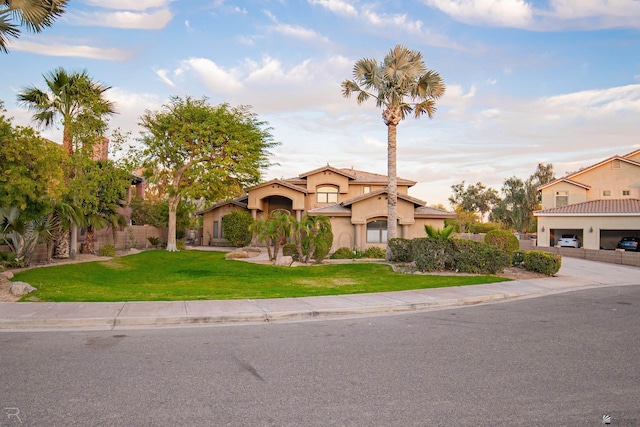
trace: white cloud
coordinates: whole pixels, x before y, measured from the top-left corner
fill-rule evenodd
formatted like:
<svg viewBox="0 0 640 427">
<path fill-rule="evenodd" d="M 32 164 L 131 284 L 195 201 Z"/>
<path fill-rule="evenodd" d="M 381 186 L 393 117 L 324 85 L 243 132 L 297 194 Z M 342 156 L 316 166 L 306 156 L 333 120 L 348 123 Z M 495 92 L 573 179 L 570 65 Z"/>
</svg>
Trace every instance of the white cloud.
<svg viewBox="0 0 640 427">
<path fill-rule="evenodd" d="M 374 6 L 364 6 L 360 14 L 362 19 L 368 27 L 378 27 L 383 30 L 394 34 L 398 33 L 410 35 L 416 42 L 427 45 L 450 48 L 458 50 L 469 50 L 459 45 L 442 35 L 434 33 L 427 29 L 425 29 L 422 21 L 409 19 L 406 14 L 381 14 L 376 11 Z"/>
<path fill-rule="evenodd" d="M 340 15 L 351 16 L 356 16 L 358 13 L 354 6 L 347 2 L 340 0 L 308 0 L 309 4 L 314 5 L 318 5 L 327 9 L 336 14 Z"/>
<path fill-rule="evenodd" d="M 640 17 L 640 2 L 636 0 L 550 0 L 550 6 L 556 16 L 565 19 L 571 19 L 598 16 L 606 16 L 632 18 L 636 18 Z"/>
<path fill-rule="evenodd" d="M 272 26 L 271 29 L 276 32 L 285 36 L 291 37 L 310 42 L 314 42 L 318 41 L 322 43 L 329 43 L 329 39 L 313 31 L 300 26 L 295 26 L 284 24 L 277 24 L 279 25 Z"/>
<path fill-rule="evenodd" d="M 126 11 L 108 12 L 77 13 L 69 16 L 69 22 L 75 25 L 88 26 L 96 26 L 116 28 L 137 29 L 148 29 L 153 30 L 165 28 L 174 16 L 169 9 L 161 9 L 153 12 L 146 13 Z"/>
<path fill-rule="evenodd" d="M 560 114 L 564 116 L 568 114 L 575 115 L 596 115 L 611 114 L 623 112 L 631 112 L 640 113 L 640 84 L 625 86 L 599 90 L 591 90 L 578 92 L 570 94 L 542 98 L 540 102 L 543 106 L 543 112 L 548 112 Z"/>
<path fill-rule="evenodd" d="M 190 70 L 194 72 L 205 86 L 216 95 L 230 95 L 242 90 L 243 86 L 242 82 L 238 79 L 234 70 L 227 71 L 219 66 L 214 62 L 208 59 L 202 58 L 191 58 L 181 62 L 181 69 L 176 71 L 177 76 L 178 75 Z"/>
<path fill-rule="evenodd" d="M 438 9 L 456 20 L 472 25 L 485 25 L 521 28 L 546 31 L 587 30 L 622 27 L 640 28 L 640 1 L 636 0 L 549 0 L 548 8 L 534 7 L 532 1 L 522 0 L 422 0 L 425 4 Z"/>
<path fill-rule="evenodd" d="M 84 0 L 83 2 L 88 5 L 103 8 L 107 8 L 121 10 L 136 10 L 140 11 L 155 8 L 165 8 L 173 0 L 112 0 L 108 1 L 100 0 Z"/>
<path fill-rule="evenodd" d="M 425 0 L 426 4 L 436 8 L 449 15 L 453 18 L 462 22 L 473 24 L 485 24 L 509 27 L 525 27 L 529 25 L 533 17 L 532 7 L 524 0 Z"/>
<path fill-rule="evenodd" d="M 21 39 L 16 41 L 11 44 L 11 48 L 20 51 L 35 53 L 42 55 L 68 57 L 79 57 L 113 61 L 123 61 L 128 59 L 132 56 L 131 52 L 125 50 L 113 48 L 105 48 L 83 45 L 74 45 L 58 43 L 54 43 L 48 44 L 32 42 L 27 40 Z"/>
<path fill-rule="evenodd" d="M 172 88 L 176 86 L 174 82 L 168 77 L 169 72 L 170 71 L 162 69 L 161 69 L 153 71 L 161 78 L 159 79 Z"/>
</svg>

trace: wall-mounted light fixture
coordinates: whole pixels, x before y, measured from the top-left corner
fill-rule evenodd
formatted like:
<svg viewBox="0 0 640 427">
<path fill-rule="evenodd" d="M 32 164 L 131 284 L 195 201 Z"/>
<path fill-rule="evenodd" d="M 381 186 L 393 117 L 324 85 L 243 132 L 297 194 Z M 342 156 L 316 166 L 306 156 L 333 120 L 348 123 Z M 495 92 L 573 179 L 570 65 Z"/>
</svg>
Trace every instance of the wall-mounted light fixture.
<svg viewBox="0 0 640 427">
<path fill-rule="evenodd" d="M 592 233 L 593 233 L 593 227 L 590 227 L 589 232 Z"/>
<path fill-rule="evenodd" d="M 543 226 L 542 225 L 541 231 L 544 232 L 545 231 L 545 227 Z"/>
</svg>

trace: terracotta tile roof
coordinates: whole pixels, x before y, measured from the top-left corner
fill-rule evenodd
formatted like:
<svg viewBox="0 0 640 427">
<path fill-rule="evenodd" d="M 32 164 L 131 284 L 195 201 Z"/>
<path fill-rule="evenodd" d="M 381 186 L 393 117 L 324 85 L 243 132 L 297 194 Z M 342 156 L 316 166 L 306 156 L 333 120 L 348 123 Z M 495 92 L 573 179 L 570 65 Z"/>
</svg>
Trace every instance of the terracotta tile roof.
<svg viewBox="0 0 640 427">
<path fill-rule="evenodd" d="M 341 202 L 342 206 L 349 206 L 353 204 L 362 200 L 368 199 L 383 194 L 387 194 L 387 188 L 376 190 L 369 193 L 363 194 Z M 419 199 L 415 198 L 403 193 L 398 193 L 398 199 L 407 201 L 414 204 L 417 207 L 425 205 L 425 202 Z"/>
<path fill-rule="evenodd" d="M 423 206 L 415 209 L 414 216 L 418 218 L 455 218 L 457 213 L 429 207 Z"/>
<path fill-rule="evenodd" d="M 242 196 L 231 200 L 219 202 L 203 210 L 195 212 L 197 215 L 201 215 L 205 213 L 226 205 L 228 204 L 232 204 L 245 209 L 247 208 L 248 195 L 244 195 Z"/>
<path fill-rule="evenodd" d="M 592 187 L 591 186 L 577 181 L 566 178 L 560 178 L 540 186 L 536 189 L 541 190 L 547 187 L 554 185 L 559 182 L 564 182 L 575 185 L 581 187 L 582 187 L 588 190 Z"/>
<path fill-rule="evenodd" d="M 610 200 L 596 200 L 573 204 L 561 207 L 552 208 L 534 212 L 535 216 L 571 215 L 640 215 L 640 200 L 636 199 L 612 199 Z"/>
<path fill-rule="evenodd" d="M 320 207 L 308 210 L 307 213 L 310 215 L 341 216 L 351 216 L 351 210 L 338 203 L 339 204 L 334 204 L 327 206 Z"/>
<path fill-rule="evenodd" d="M 281 185 L 288 188 L 307 194 L 307 189 L 301 186 L 292 183 L 287 180 L 273 179 L 272 180 L 259 184 L 247 189 L 247 191 L 251 191 L 260 188 L 275 184 L 277 185 Z"/>
<path fill-rule="evenodd" d="M 311 171 L 300 174 L 298 177 L 290 178 L 284 180 L 299 185 L 306 183 L 306 177 L 324 171 L 329 170 L 333 172 L 344 176 L 359 184 L 368 184 L 387 185 L 387 175 L 378 174 L 359 170 L 351 168 L 337 168 L 327 165 Z M 398 177 L 398 184 L 402 185 L 413 186 L 418 182 Z"/>
</svg>

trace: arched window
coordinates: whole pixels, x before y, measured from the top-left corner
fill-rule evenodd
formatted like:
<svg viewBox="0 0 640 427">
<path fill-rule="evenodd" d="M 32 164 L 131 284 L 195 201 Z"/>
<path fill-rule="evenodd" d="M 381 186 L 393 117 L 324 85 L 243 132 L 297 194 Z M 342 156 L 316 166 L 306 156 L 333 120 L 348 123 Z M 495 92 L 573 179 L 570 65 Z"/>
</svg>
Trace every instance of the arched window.
<svg viewBox="0 0 640 427">
<path fill-rule="evenodd" d="M 317 188 L 316 192 L 317 196 L 317 203 L 338 203 L 338 188 L 331 186 L 322 186 Z"/>
<path fill-rule="evenodd" d="M 367 223 L 367 243 L 387 243 L 387 220 L 377 220 Z"/>
</svg>

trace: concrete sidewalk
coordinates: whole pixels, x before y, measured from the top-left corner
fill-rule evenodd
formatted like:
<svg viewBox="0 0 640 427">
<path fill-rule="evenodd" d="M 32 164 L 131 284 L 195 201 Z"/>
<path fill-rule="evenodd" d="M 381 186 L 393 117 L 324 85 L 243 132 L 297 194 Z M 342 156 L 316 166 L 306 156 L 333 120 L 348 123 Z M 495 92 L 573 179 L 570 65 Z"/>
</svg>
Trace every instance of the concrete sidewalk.
<svg viewBox="0 0 640 427">
<path fill-rule="evenodd" d="M 70 303 L 0 303 L 0 330 L 69 329 L 80 329 L 112 330 L 136 327 L 169 326 L 247 322 L 265 322 L 408 312 L 500 301 L 518 298 L 534 297 L 602 286 L 640 285 L 640 268 L 601 263 L 565 257 L 560 271 L 555 277 L 470 286 L 405 291 L 370 294 L 252 300 L 226 300 L 158 302 Z"/>
</svg>

